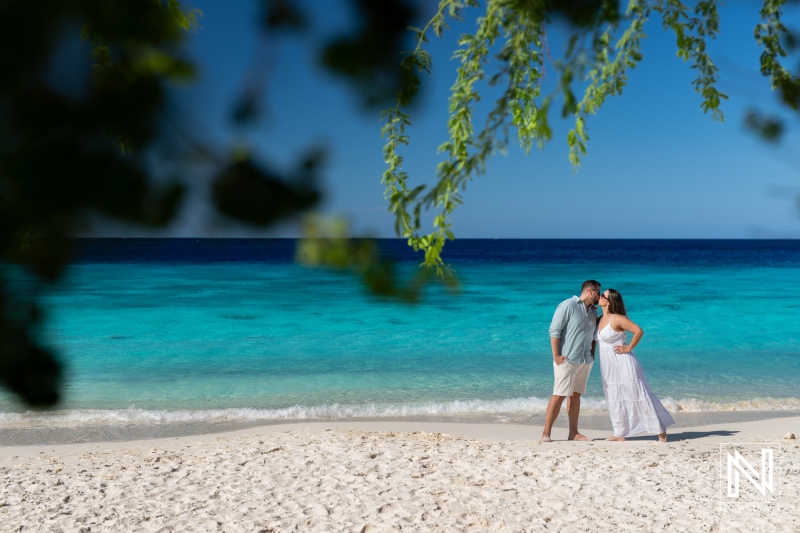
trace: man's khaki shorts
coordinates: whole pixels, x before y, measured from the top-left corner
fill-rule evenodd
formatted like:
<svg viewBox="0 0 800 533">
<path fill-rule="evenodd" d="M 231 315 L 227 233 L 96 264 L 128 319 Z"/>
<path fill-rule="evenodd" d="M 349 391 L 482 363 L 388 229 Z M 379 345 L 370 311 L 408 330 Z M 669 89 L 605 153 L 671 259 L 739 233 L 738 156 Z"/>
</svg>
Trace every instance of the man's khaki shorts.
<svg viewBox="0 0 800 533">
<path fill-rule="evenodd" d="M 574 393 L 584 394 L 586 390 L 588 379 L 593 363 L 581 364 L 575 364 L 565 361 L 559 366 L 553 361 L 555 379 L 554 386 L 553 395 L 562 396 L 570 396 Z"/>
</svg>

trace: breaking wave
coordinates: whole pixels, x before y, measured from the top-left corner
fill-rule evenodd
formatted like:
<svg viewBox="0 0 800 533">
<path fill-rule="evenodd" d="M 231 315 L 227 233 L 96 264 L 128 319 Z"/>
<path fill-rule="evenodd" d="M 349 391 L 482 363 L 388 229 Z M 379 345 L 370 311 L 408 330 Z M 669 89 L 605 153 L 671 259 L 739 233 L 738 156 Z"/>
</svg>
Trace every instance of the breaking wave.
<svg viewBox="0 0 800 533">
<path fill-rule="evenodd" d="M 548 398 L 531 397 L 505 400 L 461 400 L 420 404 L 383 405 L 379 404 L 349 406 L 336 404 L 327 404 L 311 406 L 298 405 L 282 408 L 231 408 L 196 410 L 183 409 L 175 410 L 155 410 L 132 407 L 125 409 L 80 409 L 38 412 L 12 412 L 0 413 L 0 426 L 79 426 L 91 424 L 141 424 L 223 422 L 267 422 L 271 421 L 420 416 L 522 413 L 544 413 Z M 664 405 L 670 412 L 757 411 L 773 411 L 800 410 L 800 398 L 768 398 L 726 402 L 703 400 L 692 398 L 677 400 L 667 397 L 662 399 Z M 582 398 L 581 411 L 605 412 L 606 408 L 604 398 Z"/>
</svg>

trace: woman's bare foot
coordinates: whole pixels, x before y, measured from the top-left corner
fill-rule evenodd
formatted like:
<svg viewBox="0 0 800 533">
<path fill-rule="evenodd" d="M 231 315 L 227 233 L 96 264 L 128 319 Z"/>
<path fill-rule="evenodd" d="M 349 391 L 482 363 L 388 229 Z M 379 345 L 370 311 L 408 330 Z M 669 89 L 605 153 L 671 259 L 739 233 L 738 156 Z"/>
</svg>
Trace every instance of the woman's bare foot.
<svg viewBox="0 0 800 533">
<path fill-rule="evenodd" d="M 667 442 L 667 433 L 665 432 L 658 435 L 659 441 L 660 442 Z"/>
<path fill-rule="evenodd" d="M 626 440 L 625 439 L 624 437 L 611 436 L 606 439 L 606 441 L 617 441 L 621 442 Z"/>
<path fill-rule="evenodd" d="M 579 433 L 574 434 L 568 437 L 568 440 L 583 441 L 589 441 L 589 439 L 585 436 Z"/>
<path fill-rule="evenodd" d="M 551 440 L 550 436 L 546 435 L 542 435 L 540 442 L 545 442 L 543 443 L 550 442 L 551 442 Z"/>
</svg>

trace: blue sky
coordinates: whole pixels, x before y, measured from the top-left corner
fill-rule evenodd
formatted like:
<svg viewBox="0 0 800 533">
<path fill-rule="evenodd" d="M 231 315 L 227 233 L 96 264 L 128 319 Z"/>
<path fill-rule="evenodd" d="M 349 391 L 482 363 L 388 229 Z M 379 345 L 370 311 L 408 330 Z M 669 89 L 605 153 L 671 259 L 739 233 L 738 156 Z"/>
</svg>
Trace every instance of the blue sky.
<svg viewBox="0 0 800 533">
<path fill-rule="evenodd" d="M 776 99 L 757 70 L 760 51 L 753 40 L 753 26 L 758 22 L 757 5 L 743 2 L 721 7 L 722 34 L 710 49 L 723 74 L 719 88 L 731 97 L 724 105 L 725 123 L 716 123 L 700 109 L 701 100 L 692 87 L 693 71 L 675 55 L 674 37 L 654 19 L 648 24 L 642 65 L 631 72 L 623 96 L 612 98 L 588 123 L 591 140 L 581 170 L 574 172 L 567 158 L 566 134 L 570 124 L 556 121 L 553 140 L 542 152 L 534 149 L 529 157 L 513 144 L 507 156 L 497 155 L 491 160 L 487 174 L 471 183 L 464 195 L 465 204 L 452 217 L 457 238 L 719 238 L 800 237 L 800 213 L 793 198 L 800 193 L 800 153 L 793 133 L 778 147 L 769 146 L 743 128 L 745 110 L 754 105 L 773 107 Z M 175 96 L 195 138 L 226 148 L 247 147 L 263 160 L 284 168 L 313 144 L 325 145 L 331 153 L 325 169 L 323 213 L 345 215 L 356 233 L 382 237 L 393 237 L 393 217 L 387 212 L 380 177 L 384 169 L 378 109 L 365 110 L 345 82 L 318 69 L 314 52 L 321 41 L 352 25 L 345 0 L 314 0 L 313 37 L 289 37 L 265 48 L 274 62 L 263 97 L 268 112 L 256 126 L 241 131 L 230 126 L 230 107 L 248 79 L 248 73 L 265 49 L 258 47 L 258 2 L 251 0 L 224 3 L 210 0 L 194 0 L 189 4 L 202 10 L 201 27 L 191 38 L 191 53 L 200 66 L 200 78 L 192 87 L 180 89 Z M 434 68 L 412 113 L 412 145 L 403 153 L 412 182 L 433 183 L 435 165 L 441 160 L 435 148 L 446 139 L 447 99 L 457 65 L 450 58 L 458 34 L 473 29 L 478 10 L 470 10 L 464 24 L 454 25 L 444 39 L 430 42 Z M 184 214 L 167 233 L 171 236 L 296 236 L 296 222 L 267 232 L 250 230 L 218 220 L 206 207 L 208 177 L 201 174 L 186 177 L 197 185 Z M 558 27 L 551 31 L 552 56 L 560 54 Z M 552 64 L 547 75 L 557 78 Z"/>
</svg>

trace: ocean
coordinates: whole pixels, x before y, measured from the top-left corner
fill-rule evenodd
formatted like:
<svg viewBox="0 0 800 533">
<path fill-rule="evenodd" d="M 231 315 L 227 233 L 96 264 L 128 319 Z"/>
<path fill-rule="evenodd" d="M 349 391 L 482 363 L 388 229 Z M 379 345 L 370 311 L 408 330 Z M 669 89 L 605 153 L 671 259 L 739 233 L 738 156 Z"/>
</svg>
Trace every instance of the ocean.
<svg viewBox="0 0 800 533">
<path fill-rule="evenodd" d="M 59 353 L 65 368 L 63 400 L 55 409 L 33 412 L 0 390 L 0 443 L 87 438 L 79 435 L 161 434 L 201 427 L 344 418 L 417 418 L 529 423 L 541 420 L 553 386 L 548 327 L 557 303 L 578 293 L 585 278 L 622 292 L 631 319 L 646 331 L 635 352 L 654 391 L 672 413 L 793 412 L 800 410 L 800 295 L 800 240 L 458 240 L 447 244 L 444 257 L 460 277 L 460 290 L 454 294 L 434 282 L 416 305 L 383 300 L 368 293 L 355 275 L 328 270 L 306 268 L 295 264 L 293 239 L 90 239 L 77 241 L 77 253 L 62 281 L 41 291 L 45 320 L 42 338 Z M 394 258 L 403 276 L 410 276 L 420 260 L 401 240 L 380 240 L 381 251 Z M 583 414 L 603 416 L 605 410 L 599 368 L 595 368 L 582 403 Z M 11 283 L 31 283 L 25 274 L 13 271 Z"/>
</svg>

